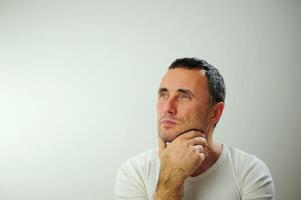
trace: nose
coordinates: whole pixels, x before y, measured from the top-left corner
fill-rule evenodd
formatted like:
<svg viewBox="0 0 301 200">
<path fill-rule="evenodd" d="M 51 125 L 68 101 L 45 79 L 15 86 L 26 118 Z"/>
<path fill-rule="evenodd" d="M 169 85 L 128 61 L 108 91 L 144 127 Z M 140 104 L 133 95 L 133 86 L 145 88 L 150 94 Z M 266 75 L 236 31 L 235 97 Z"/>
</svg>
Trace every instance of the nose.
<svg viewBox="0 0 301 200">
<path fill-rule="evenodd" d="M 168 98 L 163 104 L 163 110 L 162 110 L 165 116 L 166 115 L 175 115 L 177 112 L 177 103 L 175 98 Z"/>
</svg>

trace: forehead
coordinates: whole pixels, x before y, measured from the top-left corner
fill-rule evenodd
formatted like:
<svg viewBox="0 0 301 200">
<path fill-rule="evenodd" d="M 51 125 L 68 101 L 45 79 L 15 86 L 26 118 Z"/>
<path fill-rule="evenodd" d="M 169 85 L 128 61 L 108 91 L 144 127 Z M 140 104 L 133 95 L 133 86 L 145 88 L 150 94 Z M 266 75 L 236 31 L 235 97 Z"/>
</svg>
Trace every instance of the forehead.
<svg viewBox="0 0 301 200">
<path fill-rule="evenodd" d="M 166 74 L 163 77 L 161 81 L 160 88 L 167 88 L 168 90 L 187 89 L 191 90 L 193 92 L 201 91 L 203 90 L 207 91 L 208 89 L 207 78 L 204 70 L 193 70 L 181 68 L 175 68 L 177 69 L 168 70 Z"/>
</svg>

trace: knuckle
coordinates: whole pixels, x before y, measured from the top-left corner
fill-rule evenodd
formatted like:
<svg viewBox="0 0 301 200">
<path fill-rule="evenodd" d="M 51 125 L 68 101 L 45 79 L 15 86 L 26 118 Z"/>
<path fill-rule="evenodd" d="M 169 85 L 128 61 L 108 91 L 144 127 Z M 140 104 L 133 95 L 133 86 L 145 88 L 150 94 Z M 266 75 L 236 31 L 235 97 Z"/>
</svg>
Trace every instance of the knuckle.
<svg viewBox="0 0 301 200">
<path fill-rule="evenodd" d="M 197 144 L 198 143 L 198 139 L 196 137 L 192 139 L 191 140 L 192 145 L 193 144 Z"/>
<path fill-rule="evenodd" d="M 198 136 L 198 132 L 193 130 L 192 132 L 194 137 Z"/>
<path fill-rule="evenodd" d="M 195 137 L 193 140 L 195 144 L 198 144 L 203 143 L 203 138 L 199 137 Z"/>
</svg>

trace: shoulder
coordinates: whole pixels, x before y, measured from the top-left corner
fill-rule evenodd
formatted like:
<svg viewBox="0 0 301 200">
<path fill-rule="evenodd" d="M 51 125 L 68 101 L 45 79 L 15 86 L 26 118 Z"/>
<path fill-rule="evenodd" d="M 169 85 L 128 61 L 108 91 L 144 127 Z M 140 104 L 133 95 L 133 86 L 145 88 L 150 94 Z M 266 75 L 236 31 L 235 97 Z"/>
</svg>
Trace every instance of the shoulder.
<svg viewBox="0 0 301 200">
<path fill-rule="evenodd" d="M 130 158 L 121 165 L 117 173 L 116 180 L 115 189 L 115 193 L 116 197 L 130 196 L 128 199 L 134 199 L 138 196 L 140 198 L 149 194 L 153 191 L 152 185 L 154 188 L 157 180 L 158 168 L 158 162 L 157 149 L 152 149 L 147 151 L 146 151 L 135 156 Z"/>
<path fill-rule="evenodd" d="M 265 165 L 262 160 L 261 160 L 256 156 L 239 149 L 231 146 L 226 146 L 228 155 L 230 158 L 232 163 L 237 167 L 240 165 L 243 165 L 239 167 L 248 166 L 251 164 L 254 164 L 259 165 L 263 167 Z"/>
<path fill-rule="evenodd" d="M 236 176 L 238 183 L 240 186 L 242 194 L 249 197 L 256 195 L 261 195 L 265 196 L 272 198 L 274 194 L 274 187 L 271 174 L 266 164 L 260 159 L 256 156 L 243 151 L 234 147 L 227 146 L 227 153 Z"/>
<path fill-rule="evenodd" d="M 228 155 L 232 164 L 236 171 L 237 170 L 241 173 L 245 172 L 246 173 L 251 170 L 260 172 L 258 171 L 263 171 L 268 172 L 269 170 L 265 163 L 260 159 L 256 156 L 239 149 L 231 146 L 226 146 Z"/>
<path fill-rule="evenodd" d="M 121 165 L 118 171 L 117 177 L 118 176 L 122 176 L 134 178 L 135 177 L 139 178 L 139 179 L 148 177 L 152 174 L 150 173 L 155 173 L 158 165 L 159 165 L 159 159 L 157 154 L 157 150 L 155 147 L 154 149 L 148 150 L 130 158 Z"/>
<path fill-rule="evenodd" d="M 130 158 L 122 164 L 120 168 L 124 168 L 133 167 L 143 168 L 149 165 L 155 164 L 158 158 L 157 154 L 157 150 L 158 149 L 154 148 L 141 153 L 137 155 Z"/>
</svg>

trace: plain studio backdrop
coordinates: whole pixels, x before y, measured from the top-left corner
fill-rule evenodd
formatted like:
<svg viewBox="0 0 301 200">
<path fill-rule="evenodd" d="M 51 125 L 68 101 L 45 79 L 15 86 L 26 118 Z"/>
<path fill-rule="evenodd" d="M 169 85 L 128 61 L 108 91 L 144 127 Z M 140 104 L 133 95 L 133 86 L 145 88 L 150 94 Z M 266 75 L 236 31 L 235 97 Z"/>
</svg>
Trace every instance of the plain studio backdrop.
<svg viewBox="0 0 301 200">
<path fill-rule="evenodd" d="M 156 95 L 160 80 L 170 63 L 175 59 L 181 57 L 198 57 L 206 60 L 218 68 L 225 79 L 227 91 L 224 114 L 215 132 L 217 141 L 240 148 L 245 151 L 256 155 L 268 165 L 273 176 L 276 192 L 276 198 L 280 200 L 295 200 L 299 198 L 300 180 L 300 139 L 301 120 L 300 74 L 301 30 L 300 26 L 301 12 L 301 1 L 147 1 L 52 1 L 0 1 L 0 200 L 85 200 L 114 199 L 113 195 L 116 173 L 121 163 L 130 157 L 150 148 L 156 147 Z"/>
</svg>

